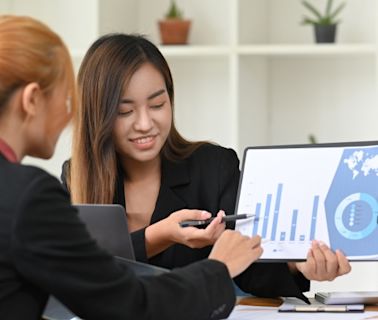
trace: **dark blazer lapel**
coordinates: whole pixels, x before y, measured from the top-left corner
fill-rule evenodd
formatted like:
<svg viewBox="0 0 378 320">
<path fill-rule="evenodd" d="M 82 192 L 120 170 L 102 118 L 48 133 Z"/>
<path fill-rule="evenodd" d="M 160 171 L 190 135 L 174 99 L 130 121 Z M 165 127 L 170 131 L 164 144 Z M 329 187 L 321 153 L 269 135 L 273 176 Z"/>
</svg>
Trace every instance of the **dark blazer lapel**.
<svg viewBox="0 0 378 320">
<path fill-rule="evenodd" d="M 162 178 L 161 185 L 155 209 L 153 214 L 151 218 L 151 224 L 165 218 L 170 214 L 176 211 L 183 209 L 188 208 L 188 205 L 184 198 L 179 196 L 176 190 L 179 187 L 183 187 L 190 183 L 189 167 L 187 161 L 183 160 L 179 162 L 172 162 L 162 158 Z"/>
</svg>

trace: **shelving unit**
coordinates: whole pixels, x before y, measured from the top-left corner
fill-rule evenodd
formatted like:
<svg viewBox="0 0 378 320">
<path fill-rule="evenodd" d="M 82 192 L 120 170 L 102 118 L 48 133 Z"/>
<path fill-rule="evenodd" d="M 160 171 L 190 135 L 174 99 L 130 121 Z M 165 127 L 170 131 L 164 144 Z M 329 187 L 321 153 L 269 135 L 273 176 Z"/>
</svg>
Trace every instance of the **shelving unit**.
<svg viewBox="0 0 378 320">
<path fill-rule="evenodd" d="M 311 26 L 301 26 L 300 21 L 305 11 L 299 0 L 177 0 L 185 15 L 193 20 L 189 46 L 159 46 L 172 68 L 176 91 L 175 115 L 178 128 L 187 138 L 195 140 L 210 140 L 235 149 L 241 158 L 244 147 L 250 145 L 308 143 L 308 134 L 314 134 L 320 142 L 378 139 L 378 129 L 376 123 L 378 115 L 378 6 L 375 0 L 348 0 L 346 8 L 341 12 L 342 22 L 338 28 L 337 44 L 328 45 L 314 45 Z M 158 44 L 157 20 L 161 18 L 169 5 L 169 0 L 2 0 L 0 4 L 1 12 L 32 15 L 46 22 L 63 37 L 68 44 L 77 67 L 89 45 L 100 35 L 110 32 L 142 33 Z M 355 289 L 378 290 L 378 276 L 375 265 L 358 264 L 354 267 L 372 280 L 364 286 L 348 277 L 329 284 L 329 288 L 345 288 L 353 282 Z M 70 155 L 70 129 L 62 137 L 57 148 L 58 152 L 52 160 L 43 162 L 29 158 L 26 162 L 42 165 L 54 174 L 59 175 L 61 163 Z M 316 5 L 325 7 L 325 0 L 316 0 Z"/>
</svg>

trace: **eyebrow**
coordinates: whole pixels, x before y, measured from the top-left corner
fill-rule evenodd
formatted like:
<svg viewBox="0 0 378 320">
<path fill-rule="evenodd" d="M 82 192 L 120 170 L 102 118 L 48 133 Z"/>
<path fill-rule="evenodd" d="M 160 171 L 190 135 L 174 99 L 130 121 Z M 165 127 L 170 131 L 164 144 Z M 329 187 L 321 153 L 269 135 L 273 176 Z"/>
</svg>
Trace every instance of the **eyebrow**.
<svg viewBox="0 0 378 320">
<path fill-rule="evenodd" d="M 158 96 L 162 95 L 167 90 L 163 89 L 161 89 L 153 93 L 147 97 L 147 100 L 150 100 L 156 98 Z M 121 99 L 121 102 L 120 103 L 133 103 L 135 102 L 131 99 Z"/>
</svg>

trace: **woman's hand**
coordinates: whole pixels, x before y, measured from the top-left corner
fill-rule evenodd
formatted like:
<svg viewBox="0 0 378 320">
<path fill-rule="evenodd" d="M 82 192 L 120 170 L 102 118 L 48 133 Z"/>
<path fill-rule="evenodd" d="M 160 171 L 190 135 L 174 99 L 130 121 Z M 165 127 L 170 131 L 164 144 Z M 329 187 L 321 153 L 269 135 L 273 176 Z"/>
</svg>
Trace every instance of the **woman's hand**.
<svg viewBox="0 0 378 320">
<path fill-rule="evenodd" d="M 209 259 L 217 260 L 225 264 L 232 278 L 240 274 L 261 256 L 263 250 L 261 246 L 261 237 L 259 236 L 250 237 L 244 236 L 237 231 L 231 230 L 226 230 L 216 242 L 209 256 Z"/>
<path fill-rule="evenodd" d="M 187 246 L 191 248 L 202 248 L 209 245 L 213 245 L 223 232 L 225 229 L 225 223 L 221 223 L 221 219 L 224 215 L 224 211 L 219 211 L 216 218 L 205 228 L 201 229 L 194 227 L 181 227 L 179 223 L 185 220 L 204 220 L 210 218 L 211 214 L 202 210 L 196 210 L 184 209 L 172 213 L 171 215 L 166 218 L 147 227 L 145 231 L 145 240 L 147 257 L 149 258 L 162 252 L 175 243 L 179 243 Z"/>
<path fill-rule="evenodd" d="M 182 227 L 178 224 L 185 220 L 204 220 L 211 218 L 211 214 L 205 211 L 197 210 L 191 210 L 185 209 L 173 213 L 166 219 L 170 230 L 171 230 L 171 239 L 173 242 L 182 244 L 192 248 L 202 248 L 206 246 L 213 245 L 223 232 L 225 229 L 225 224 L 220 221 L 225 214 L 222 210 L 218 212 L 217 216 L 206 228 L 202 229 L 194 227 Z"/>
<path fill-rule="evenodd" d="M 349 262 L 343 253 L 338 249 L 334 254 L 326 244 L 317 241 L 313 241 L 310 249 L 308 253 L 306 262 L 295 263 L 295 268 L 299 271 L 309 280 L 326 281 L 324 280 L 332 281 L 337 277 L 348 273 L 352 270 Z"/>
</svg>

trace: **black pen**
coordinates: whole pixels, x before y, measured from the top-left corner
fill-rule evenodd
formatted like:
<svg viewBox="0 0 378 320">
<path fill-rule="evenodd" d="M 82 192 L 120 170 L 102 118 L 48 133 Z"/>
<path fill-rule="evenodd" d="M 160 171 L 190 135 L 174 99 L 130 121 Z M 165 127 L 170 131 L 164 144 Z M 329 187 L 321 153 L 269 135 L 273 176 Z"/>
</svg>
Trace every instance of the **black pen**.
<svg viewBox="0 0 378 320">
<path fill-rule="evenodd" d="M 198 226 L 202 226 L 210 223 L 217 217 L 211 217 L 211 218 L 203 220 L 186 220 L 179 223 L 181 227 Z M 255 217 L 255 214 L 240 214 L 238 215 L 227 215 L 223 217 L 222 218 L 221 222 L 226 222 L 233 221 L 241 219 L 246 219 Z"/>
</svg>

